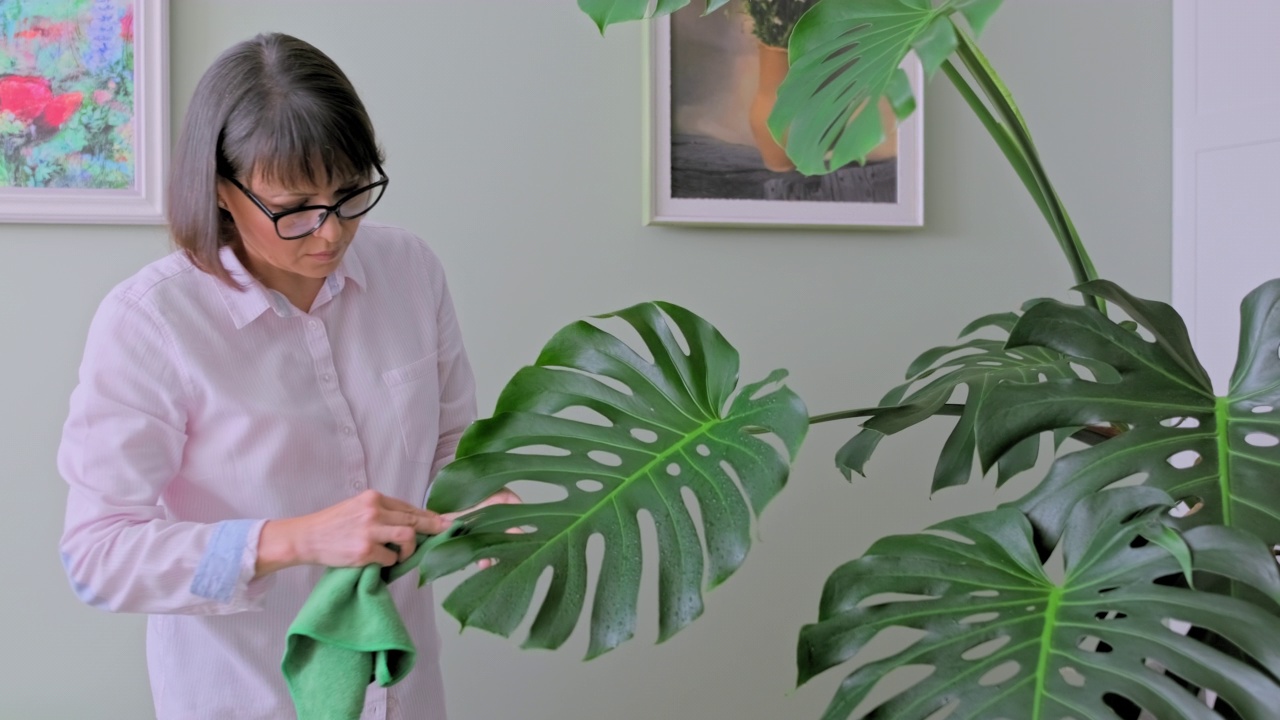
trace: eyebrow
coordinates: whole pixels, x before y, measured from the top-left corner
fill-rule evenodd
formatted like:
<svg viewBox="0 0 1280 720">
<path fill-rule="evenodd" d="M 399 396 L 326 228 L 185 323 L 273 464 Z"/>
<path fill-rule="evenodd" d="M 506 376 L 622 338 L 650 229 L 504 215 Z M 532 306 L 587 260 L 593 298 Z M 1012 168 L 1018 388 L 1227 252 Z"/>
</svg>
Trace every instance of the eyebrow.
<svg viewBox="0 0 1280 720">
<path fill-rule="evenodd" d="M 309 199 L 318 195 L 322 191 L 316 190 L 308 192 L 292 191 L 286 190 L 276 194 L 255 192 L 254 194 L 265 202 L 279 205 L 288 203 L 292 201 L 299 201 Z M 343 191 L 355 189 L 359 186 L 361 181 L 357 180 L 351 180 L 338 186 L 335 191 L 339 195 L 343 194 Z"/>
</svg>

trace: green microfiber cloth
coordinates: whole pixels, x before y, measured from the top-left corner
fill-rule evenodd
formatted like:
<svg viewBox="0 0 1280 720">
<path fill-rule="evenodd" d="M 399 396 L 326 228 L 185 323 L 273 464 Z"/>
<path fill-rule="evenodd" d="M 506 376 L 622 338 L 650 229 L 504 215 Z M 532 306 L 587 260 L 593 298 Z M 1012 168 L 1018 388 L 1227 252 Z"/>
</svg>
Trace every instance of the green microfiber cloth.
<svg viewBox="0 0 1280 720">
<path fill-rule="evenodd" d="M 391 567 L 371 565 L 360 568 L 330 568 L 321 578 L 288 630 L 282 668 L 299 720 L 355 720 L 362 712 L 367 688 L 372 681 L 385 688 L 403 679 L 414 666 L 417 652 L 386 586 L 416 567 L 430 547 L 459 533 L 459 527 L 433 537 L 419 536 L 417 549 L 411 557 Z"/>
</svg>

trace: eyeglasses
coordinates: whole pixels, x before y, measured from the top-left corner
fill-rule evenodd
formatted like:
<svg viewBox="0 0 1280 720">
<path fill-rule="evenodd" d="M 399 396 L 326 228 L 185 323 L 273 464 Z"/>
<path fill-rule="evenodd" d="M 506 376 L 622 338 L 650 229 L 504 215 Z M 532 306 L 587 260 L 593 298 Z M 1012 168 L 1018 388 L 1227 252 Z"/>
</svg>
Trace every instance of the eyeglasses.
<svg viewBox="0 0 1280 720">
<path fill-rule="evenodd" d="M 380 176 L 380 180 L 346 194 L 332 205 L 311 205 L 294 208 L 280 212 L 273 212 L 258 198 L 233 177 L 222 176 L 240 190 L 265 214 L 273 221 L 278 236 L 285 240 L 297 240 L 312 234 L 321 228 L 331 212 L 344 221 L 361 217 L 374 207 L 382 197 L 389 179 L 379 166 L 375 166 Z"/>
</svg>

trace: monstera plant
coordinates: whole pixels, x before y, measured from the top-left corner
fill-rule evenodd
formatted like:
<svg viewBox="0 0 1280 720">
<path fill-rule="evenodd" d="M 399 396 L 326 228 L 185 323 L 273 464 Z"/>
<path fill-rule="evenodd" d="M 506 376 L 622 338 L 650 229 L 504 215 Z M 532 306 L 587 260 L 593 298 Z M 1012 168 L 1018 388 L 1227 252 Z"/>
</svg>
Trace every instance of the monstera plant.
<svg viewBox="0 0 1280 720">
<path fill-rule="evenodd" d="M 957 418 L 935 468 L 934 489 L 967 483 L 975 460 L 1001 482 L 1037 467 L 1042 434 L 1053 433 L 1055 458 L 1043 480 L 1020 500 L 989 512 L 953 519 L 916 534 L 886 537 L 829 576 L 814 623 L 801 629 L 797 654 L 800 682 L 841 665 L 849 672 L 823 718 L 1069 720 L 1148 715 L 1164 720 L 1275 717 L 1280 707 L 1280 577 L 1272 551 L 1280 533 L 1280 280 L 1263 285 L 1244 300 L 1239 359 L 1227 395 L 1216 396 L 1175 310 L 1100 279 L 1047 174 L 1013 98 L 975 42 L 1001 0 L 821 0 L 798 21 L 789 42 L 791 68 L 769 124 L 801 171 L 816 175 L 864 158 L 884 137 L 880 114 L 858 111 L 886 99 L 901 120 L 916 106 L 900 64 L 913 52 L 931 77 L 939 71 L 958 89 L 1032 196 L 1077 278 L 1080 304 L 1034 299 L 1015 312 L 983 316 L 962 331 L 962 341 L 926 350 L 876 406 L 810 418 L 799 398 L 782 384 L 783 372 L 741 385 L 736 352 L 714 327 L 687 310 L 657 301 L 568 326 L 503 390 L 494 415 L 473 425 L 437 481 L 428 506 L 441 512 L 464 508 L 514 480 L 538 482 L 555 492 L 551 500 L 482 508 L 419 553 L 424 580 L 442 577 L 487 557 L 497 562 L 462 581 L 443 606 L 463 623 L 508 636 L 534 611 L 525 646 L 558 648 L 581 622 L 590 622 L 589 657 L 614 649 L 634 632 L 642 561 L 639 516 L 646 513 L 656 529 L 660 632 L 665 639 L 701 614 L 703 593 L 738 569 L 749 549 L 752 520 L 781 489 L 810 423 L 864 417 L 864 425 L 835 460 L 844 473 L 860 472 L 883 439 L 934 417 Z M 599 27 L 674 12 L 690 0 L 578 0 Z M 925 665 L 930 674 L 878 703 L 866 700 L 892 670 Z M 887 657 L 863 651 L 889 628 L 909 629 L 916 637 Z M 588 621 L 588 543 L 604 539 Z M 550 587 L 534 609 L 535 586 L 550 567 Z M 707 13 L 728 1 L 708 0 Z"/>
</svg>

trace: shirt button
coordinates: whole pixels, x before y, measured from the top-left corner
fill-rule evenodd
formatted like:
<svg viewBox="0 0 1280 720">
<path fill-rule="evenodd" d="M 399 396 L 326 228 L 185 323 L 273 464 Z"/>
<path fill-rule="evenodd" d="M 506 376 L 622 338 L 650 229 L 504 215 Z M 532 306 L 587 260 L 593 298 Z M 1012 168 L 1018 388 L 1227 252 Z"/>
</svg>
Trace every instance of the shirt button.
<svg viewBox="0 0 1280 720">
<path fill-rule="evenodd" d="M 362 490 L 364 487 L 364 482 L 357 480 L 351 483 L 351 487 L 356 490 Z"/>
<path fill-rule="evenodd" d="M 350 436 L 354 430 L 350 426 L 343 426 L 342 429 L 342 434 Z"/>
<path fill-rule="evenodd" d="M 318 322 L 314 320 L 310 320 L 308 323 L 308 327 L 312 329 L 316 329 L 318 326 Z"/>
<path fill-rule="evenodd" d="M 330 381 L 331 377 L 330 375 L 326 373 L 321 376 L 321 380 L 325 382 L 326 382 Z"/>
</svg>

